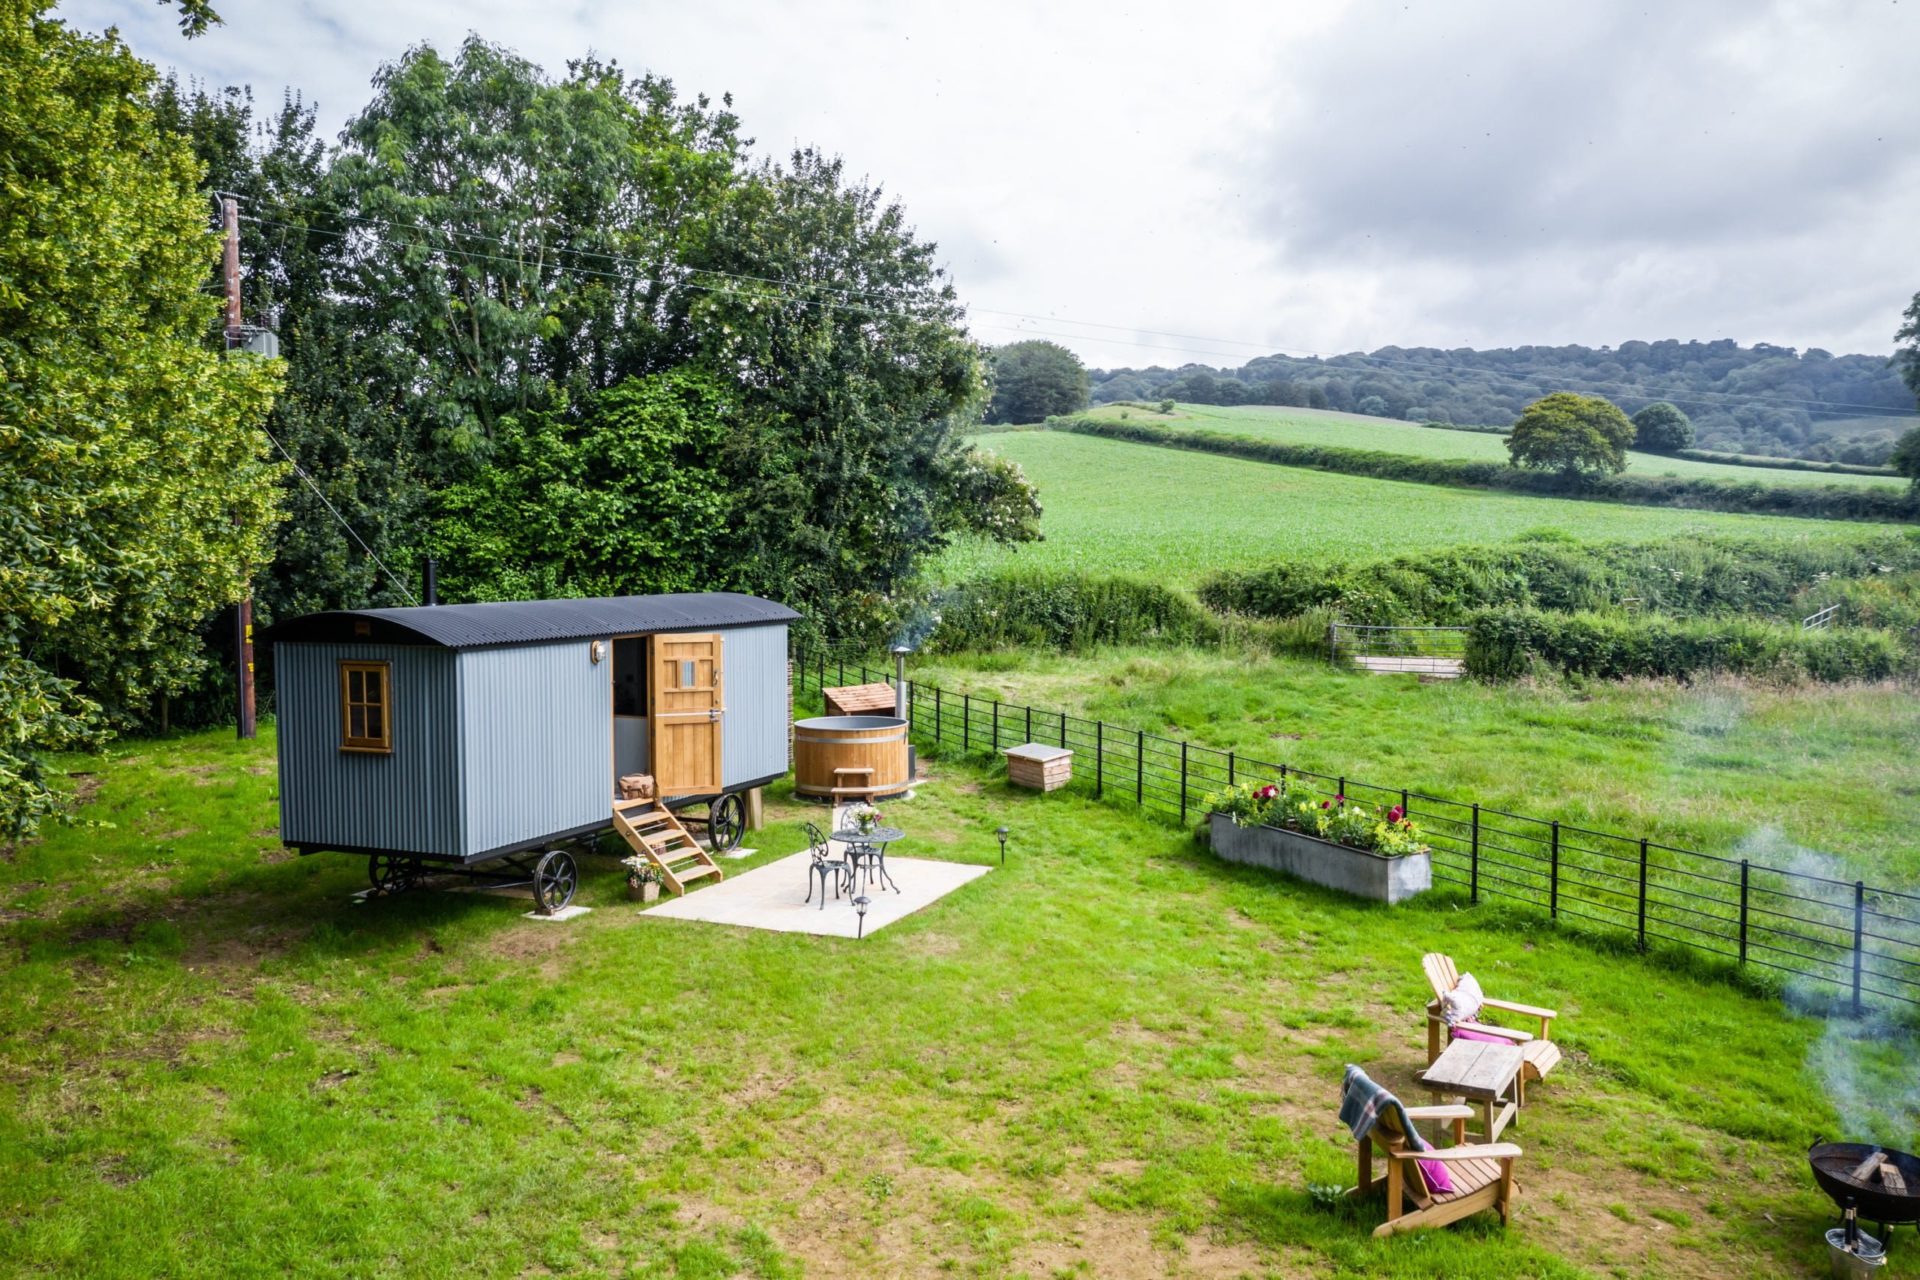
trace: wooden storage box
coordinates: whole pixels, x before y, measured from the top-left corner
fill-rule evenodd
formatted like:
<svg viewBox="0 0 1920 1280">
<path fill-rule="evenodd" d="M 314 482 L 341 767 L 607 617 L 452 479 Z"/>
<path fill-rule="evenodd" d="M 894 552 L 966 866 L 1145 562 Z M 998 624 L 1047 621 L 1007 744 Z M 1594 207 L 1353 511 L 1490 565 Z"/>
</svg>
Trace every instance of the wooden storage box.
<svg viewBox="0 0 1920 1280">
<path fill-rule="evenodd" d="M 1070 749 L 1033 743 L 1029 743 L 1003 750 L 1007 761 L 1008 779 L 1014 785 L 1045 792 L 1065 787 L 1071 781 L 1073 753 Z"/>
</svg>

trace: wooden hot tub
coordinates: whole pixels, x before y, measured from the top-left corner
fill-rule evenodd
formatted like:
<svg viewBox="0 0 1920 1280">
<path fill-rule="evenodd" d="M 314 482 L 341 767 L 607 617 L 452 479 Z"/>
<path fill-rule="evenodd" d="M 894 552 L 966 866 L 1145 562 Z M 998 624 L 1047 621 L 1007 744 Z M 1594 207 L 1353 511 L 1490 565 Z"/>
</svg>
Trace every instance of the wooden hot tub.
<svg viewBox="0 0 1920 1280">
<path fill-rule="evenodd" d="M 796 721 L 794 728 L 794 757 L 795 793 L 805 796 L 830 798 L 837 784 L 849 795 L 879 798 L 903 794 L 910 788 L 908 728 L 906 720 L 891 715 L 820 716 Z M 844 775 L 836 782 L 835 769 L 872 769 L 871 775 Z"/>
</svg>

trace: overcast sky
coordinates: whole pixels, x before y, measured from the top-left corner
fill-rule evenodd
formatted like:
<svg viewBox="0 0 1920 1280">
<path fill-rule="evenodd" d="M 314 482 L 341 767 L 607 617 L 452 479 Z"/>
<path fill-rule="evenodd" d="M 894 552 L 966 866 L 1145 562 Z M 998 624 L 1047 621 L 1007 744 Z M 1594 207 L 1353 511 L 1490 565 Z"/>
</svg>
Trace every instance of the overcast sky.
<svg viewBox="0 0 1920 1280">
<path fill-rule="evenodd" d="M 472 30 L 554 70 L 587 49 L 672 78 L 683 92 L 729 93 L 762 154 L 814 143 L 887 186 L 950 264 L 979 336 L 996 344 L 1026 333 L 1065 341 L 1094 365 L 1232 363 L 1275 350 L 1328 353 L 1390 345 L 1474 346 L 1717 337 L 1883 354 L 1920 282 L 1920 0 L 1820 4 L 1705 0 L 1627 5 L 1510 3 L 1114 4 L 526 3 L 485 0 L 214 0 L 227 24 L 190 43 L 176 34 L 174 9 L 143 0 L 70 0 L 58 13 L 86 30 L 115 25 L 143 58 L 214 84 L 249 83 L 270 103 L 287 86 L 316 104 L 329 137 L 366 99 L 373 70 L 416 42 L 451 49 Z"/>
</svg>

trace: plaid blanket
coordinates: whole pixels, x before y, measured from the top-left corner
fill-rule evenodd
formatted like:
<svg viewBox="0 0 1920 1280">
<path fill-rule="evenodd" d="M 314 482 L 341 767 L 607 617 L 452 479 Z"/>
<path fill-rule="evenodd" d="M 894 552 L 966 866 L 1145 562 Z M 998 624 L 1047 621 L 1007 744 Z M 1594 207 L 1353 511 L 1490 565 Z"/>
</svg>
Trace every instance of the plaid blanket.
<svg viewBox="0 0 1920 1280">
<path fill-rule="evenodd" d="M 1342 1103 L 1338 1119 L 1349 1128 L 1356 1140 L 1365 1140 L 1383 1114 L 1391 1114 L 1393 1123 L 1417 1152 L 1432 1149 L 1420 1136 L 1407 1116 L 1403 1105 L 1396 1097 L 1370 1078 L 1357 1066 L 1349 1064 L 1345 1069 Z"/>
</svg>

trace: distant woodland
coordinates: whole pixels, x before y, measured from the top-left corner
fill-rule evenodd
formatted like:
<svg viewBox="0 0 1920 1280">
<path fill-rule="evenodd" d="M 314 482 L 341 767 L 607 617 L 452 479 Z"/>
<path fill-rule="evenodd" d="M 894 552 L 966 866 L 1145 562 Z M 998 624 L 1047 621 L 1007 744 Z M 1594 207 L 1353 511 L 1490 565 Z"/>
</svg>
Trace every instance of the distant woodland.
<svg viewBox="0 0 1920 1280">
<path fill-rule="evenodd" d="M 1506 426 L 1531 401 L 1549 391 L 1568 390 L 1607 397 L 1630 414 L 1654 401 L 1669 400 L 1684 409 L 1696 426 L 1696 448 L 1869 464 L 1884 463 L 1900 433 L 1914 425 L 1915 396 L 1888 358 L 1759 344 L 1746 348 L 1733 341 L 1668 341 L 1631 341 L 1614 348 L 1528 346 L 1493 350 L 1388 347 L 1327 358 L 1261 357 L 1235 369 L 1199 365 L 1093 370 L 1089 381 L 1092 402 L 1173 399 L 1190 403 L 1300 405 L 1417 421 Z"/>
</svg>

